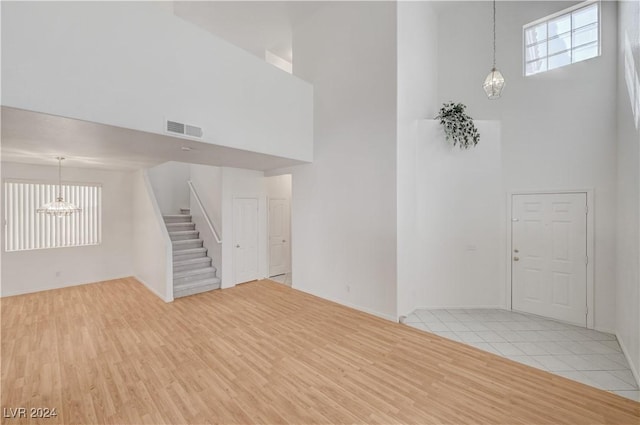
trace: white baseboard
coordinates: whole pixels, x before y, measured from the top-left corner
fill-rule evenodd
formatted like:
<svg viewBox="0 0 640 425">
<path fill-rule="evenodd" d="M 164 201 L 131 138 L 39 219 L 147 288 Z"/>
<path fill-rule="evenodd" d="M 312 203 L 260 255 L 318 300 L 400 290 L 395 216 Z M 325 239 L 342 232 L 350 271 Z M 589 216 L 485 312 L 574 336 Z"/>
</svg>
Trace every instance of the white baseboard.
<svg viewBox="0 0 640 425">
<path fill-rule="evenodd" d="M 624 342 L 616 332 L 616 337 L 624 355 L 630 367 L 632 373 L 635 379 L 637 384 L 640 385 L 640 375 L 638 369 L 631 359 L 631 358 Z M 640 367 L 640 365 L 637 366 Z"/>
<path fill-rule="evenodd" d="M 159 297 L 163 301 L 168 303 L 173 301 L 173 297 L 168 298 L 161 294 L 157 291 L 151 286 L 144 281 L 144 280 L 137 276 L 133 276 L 136 280 L 142 284 L 150 291 L 155 295 Z"/>
<path fill-rule="evenodd" d="M 599 332 L 611 334 L 617 336 L 616 332 L 617 331 L 606 328 L 596 326 L 592 329 Z"/>
<path fill-rule="evenodd" d="M 385 313 L 381 313 L 368 308 L 357 305 L 352 303 L 337 299 L 315 292 L 295 287 L 292 288 L 318 297 L 341 305 L 356 310 L 390 321 L 398 323 L 397 317 Z"/>
<path fill-rule="evenodd" d="M 394 316 L 383 313 L 378 312 L 367 308 L 350 303 L 343 301 L 339 301 L 335 300 L 334 302 L 345 306 L 365 313 L 370 314 L 383 319 L 394 322 L 398 322 L 398 319 Z"/>
<path fill-rule="evenodd" d="M 33 287 L 21 288 L 17 291 L 5 291 L 2 289 L 2 285 L 0 285 L 0 298 L 22 295 L 53 290 L 73 287 L 78 286 L 87 285 L 96 283 L 107 282 L 113 280 L 125 279 L 132 276 L 127 275 L 123 276 L 108 277 L 103 279 L 90 281 L 91 282 L 81 281 L 83 282 L 60 283 L 56 283 L 39 287 Z"/>
</svg>

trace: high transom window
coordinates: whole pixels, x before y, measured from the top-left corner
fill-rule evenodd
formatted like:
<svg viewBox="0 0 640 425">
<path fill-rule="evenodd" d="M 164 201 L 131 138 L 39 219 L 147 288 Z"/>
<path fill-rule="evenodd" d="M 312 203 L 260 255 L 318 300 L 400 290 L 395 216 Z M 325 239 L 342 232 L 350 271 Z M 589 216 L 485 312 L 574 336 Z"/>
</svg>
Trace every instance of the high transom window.
<svg viewBox="0 0 640 425">
<path fill-rule="evenodd" d="M 524 53 L 524 72 L 527 76 L 550 70 L 595 57 L 600 55 L 600 6 L 598 1 L 589 1 L 528 24 L 523 27 Z"/>
</svg>

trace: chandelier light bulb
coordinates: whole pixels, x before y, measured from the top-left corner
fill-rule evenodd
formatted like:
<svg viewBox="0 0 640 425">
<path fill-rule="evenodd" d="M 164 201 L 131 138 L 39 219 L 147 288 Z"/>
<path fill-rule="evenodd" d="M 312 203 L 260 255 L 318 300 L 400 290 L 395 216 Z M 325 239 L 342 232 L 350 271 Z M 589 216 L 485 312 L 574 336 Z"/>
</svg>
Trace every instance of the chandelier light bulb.
<svg viewBox="0 0 640 425">
<path fill-rule="evenodd" d="M 488 75 L 484 81 L 483 88 L 488 98 L 492 100 L 500 98 L 503 89 L 505 85 L 505 80 L 501 72 L 497 69 L 493 68 Z"/>
<path fill-rule="evenodd" d="M 55 201 L 46 204 L 36 210 L 39 213 L 57 217 L 60 218 L 71 215 L 76 212 L 80 212 L 82 209 L 71 203 L 64 201 L 62 194 L 61 175 L 61 161 L 65 159 L 64 157 L 57 157 L 59 167 L 58 174 L 58 193 Z"/>
</svg>

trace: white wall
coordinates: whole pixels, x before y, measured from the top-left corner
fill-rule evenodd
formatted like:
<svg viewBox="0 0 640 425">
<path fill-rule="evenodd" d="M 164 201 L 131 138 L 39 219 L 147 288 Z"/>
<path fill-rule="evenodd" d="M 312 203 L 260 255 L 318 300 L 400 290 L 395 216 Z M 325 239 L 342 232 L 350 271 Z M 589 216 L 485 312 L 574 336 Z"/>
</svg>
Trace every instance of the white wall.
<svg viewBox="0 0 640 425">
<path fill-rule="evenodd" d="M 161 212 L 155 199 L 154 192 L 147 174 L 143 169 L 132 174 L 130 182 L 133 192 L 133 228 L 130 236 L 133 242 L 133 264 L 135 277 L 159 297 L 168 302 L 173 301 L 173 279 L 172 246 Z"/>
<path fill-rule="evenodd" d="M 312 160 L 312 85 L 278 69 L 247 52 L 174 15 L 168 2 L 2 2 L 2 105 L 156 133 L 164 134 L 165 118 L 204 127 L 204 142 L 307 161 Z"/>
<path fill-rule="evenodd" d="M 270 199 L 282 199 L 291 200 L 292 188 L 292 176 L 289 174 L 277 175 L 279 176 L 266 177 L 265 180 L 267 194 Z"/>
<path fill-rule="evenodd" d="M 253 197 L 258 199 L 258 274 L 257 279 L 267 277 L 268 272 L 267 243 L 267 217 L 266 190 L 264 172 L 224 167 L 222 171 L 222 269 L 221 277 L 223 289 L 236 285 L 233 264 L 234 260 L 233 215 L 233 198 L 238 197 Z"/>
<path fill-rule="evenodd" d="M 293 46 L 295 54 L 294 73 L 314 84 L 314 163 L 289 169 L 293 176 L 292 240 L 294 288 L 386 317 L 395 319 L 396 305 L 396 4 L 388 2 L 335 2 L 324 6 L 302 25 L 293 29 Z"/>
<path fill-rule="evenodd" d="M 416 148 L 427 141 L 422 120 L 436 116 L 437 96 L 437 28 L 437 16 L 431 4 L 427 2 L 397 2 L 397 9 L 397 254 L 397 309 L 398 315 L 406 314 L 421 306 L 427 305 L 427 300 L 417 298 L 418 292 L 422 293 L 428 279 L 420 269 L 423 262 L 423 253 L 419 252 L 417 230 L 422 219 L 417 213 L 418 194 L 417 189 L 418 179 L 416 174 L 423 166 L 416 156 Z"/>
<path fill-rule="evenodd" d="M 131 205 L 132 191 L 130 183 L 132 174 L 128 172 L 63 167 L 63 182 L 98 183 L 102 185 L 102 244 L 92 246 L 46 249 L 27 251 L 5 252 L 3 243 L 2 251 L 1 292 L 2 296 L 7 296 L 126 277 L 133 275 L 132 250 L 132 242 L 131 238 L 133 214 Z M 2 179 L 22 179 L 49 182 L 56 182 L 58 174 L 57 166 L 43 166 L 2 162 Z M 4 184 L 1 195 L 4 200 Z M 0 231 L 4 232 L 4 226 L 0 226 Z"/>
<path fill-rule="evenodd" d="M 497 3 L 497 63 L 507 81 L 503 97 L 496 101 L 487 100 L 481 86 L 491 67 L 492 54 L 491 27 L 491 2 L 452 2 L 441 6 L 439 13 L 438 99 L 440 103 L 451 100 L 465 103 L 469 114 L 476 119 L 501 120 L 501 135 L 504 190 L 594 189 L 595 197 L 595 269 L 595 327 L 604 330 L 615 330 L 615 289 L 616 151 L 615 147 L 616 131 L 615 115 L 616 103 L 616 3 L 602 1 L 602 56 L 597 58 L 531 77 L 523 77 L 521 35 L 523 25 L 569 6 L 576 2 L 551 2 L 501 1 Z"/>
<path fill-rule="evenodd" d="M 406 315 L 418 307 L 437 308 L 494 308 L 503 306 L 504 278 L 504 263 L 501 258 L 505 242 L 505 218 L 501 168 L 500 125 L 493 121 L 475 121 L 481 136 L 479 144 L 474 148 L 463 151 L 446 143 L 439 121 L 425 120 L 418 124 L 418 138 L 400 140 L 398 169 L 409 169 L 415 172 L 399 174 L 399 198 L 407 201 L 398 203 L 399 212 L 406 221 L 399 224 L 399 237 L 403 235 L 399 250 L 405 254 L 403 272 L 408 284 L 399 287 L 399 315 Z"/>
<path fill-rule="evenodd" d="M 618 8 L 619 27 L 618 34 L 618 102 L 617 106 L 618 152 L 618 181 L 617 278 L 616 329 L 619 342 L 624 349 L 636 375 L 636 380 L 640 382 L 640 230 L 640 96 L 640 0 L 620 2 Z"/>
<path fill-rule="evenodd" d="M 217 230 L 220 231 L 221 227 L 222 205 L 222 167 L 209 166 L 194 164 L 190 164 L 190 178 L 195 187 L 202 202 L 209 216 Z"/>
<path fill-rule="evenodd" d="M 153 189 L 158 206 L 163 215 L 179 214 L 181 208 L 189 208 L 190 204 L 190 191 L 187 182 L 190 178 L 190 164 L 178 162 L 170 161 L 148 169 L 148 177 Z"/>
</svg>

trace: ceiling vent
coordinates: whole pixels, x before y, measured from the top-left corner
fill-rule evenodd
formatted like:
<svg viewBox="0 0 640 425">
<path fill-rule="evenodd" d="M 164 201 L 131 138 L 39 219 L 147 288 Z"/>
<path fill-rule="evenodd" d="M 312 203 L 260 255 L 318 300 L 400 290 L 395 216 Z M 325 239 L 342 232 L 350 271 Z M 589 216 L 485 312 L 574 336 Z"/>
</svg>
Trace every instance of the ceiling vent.
<svg viewBox="0 0 640 425">
<path fill-rule="evenodd" d="M 196 138 L 202 138 L 203 134 L 203 131 L 201 127 L 194 126 L 182 123 L 176 121 L 166 120 L 166 132 L 174 135 L 178 135 L 191 137 Z"/>
</svg>

